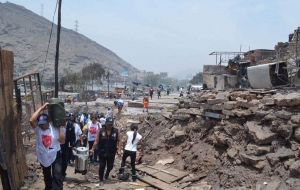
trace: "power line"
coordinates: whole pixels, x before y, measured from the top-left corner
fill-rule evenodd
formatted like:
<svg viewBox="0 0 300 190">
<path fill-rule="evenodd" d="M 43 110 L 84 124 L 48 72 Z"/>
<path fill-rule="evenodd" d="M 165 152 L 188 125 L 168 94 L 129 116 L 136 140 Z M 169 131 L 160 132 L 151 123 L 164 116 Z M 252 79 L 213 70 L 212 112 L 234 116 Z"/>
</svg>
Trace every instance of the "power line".
<svg viewBox="0 0 300 190">
<path fill-rule="evenodd" d="M 53 16 L 52 21 L 50 33 L 49 40 L 48 39 L 48 44 L 46 52 L 46 56 L 44 62 L 43 69 L 41 77 L 41 81 L 42 81 L 44 76 L 45 66 L 47 61 L 48 53 L 51 41 L 53 28 L 54 24 L 55 15 L 57 10 L 58 2 L 58 0 L 57 0 Z"/>
</svg>

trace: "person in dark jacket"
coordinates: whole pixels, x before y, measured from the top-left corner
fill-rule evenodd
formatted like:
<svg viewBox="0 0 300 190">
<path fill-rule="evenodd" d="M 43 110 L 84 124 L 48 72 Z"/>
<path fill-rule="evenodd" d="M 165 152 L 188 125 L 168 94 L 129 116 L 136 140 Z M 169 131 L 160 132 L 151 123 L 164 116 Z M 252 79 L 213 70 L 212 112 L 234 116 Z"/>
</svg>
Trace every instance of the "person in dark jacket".
<svg viewBox="0 0 300 190">
<path fill-rule="evenodd" d="M 70 114 L 67 114 L 67 118 L 66 132 L 65 136 L 66 136 L 64 144 L 61 144 L 62 156 L 63 163 L 62 164 L 62 173 L 65 178 L 66 175 L 66 170 L 69 163 L 71 159 L 72 155 L 72 150 L 75 146 L 76 142 L 75 130 L 74 123 L 74 116 L 72 113 L 68 113 Z"/>
<path fill-rule="evenodd" d="M 114 164 L 115 156 L 118 151 L 119 146 L 120 142 L 120 137 L 119 132 L 117 128 L 113 127 L 113 118 L 106 118 L 106 121 L 104 126 L 99 132 L 93 146 L 91 150 L 91 154 L 94 154 L 96 148 L 98 147 L 99 161 L 99 175 L 100 185 L 102 185 L 104 178 L 108 179 L 110 171 L 113 169 Z M 105 173 L 105 168 L 106 168 L 106 172 Z"/>
</svg>

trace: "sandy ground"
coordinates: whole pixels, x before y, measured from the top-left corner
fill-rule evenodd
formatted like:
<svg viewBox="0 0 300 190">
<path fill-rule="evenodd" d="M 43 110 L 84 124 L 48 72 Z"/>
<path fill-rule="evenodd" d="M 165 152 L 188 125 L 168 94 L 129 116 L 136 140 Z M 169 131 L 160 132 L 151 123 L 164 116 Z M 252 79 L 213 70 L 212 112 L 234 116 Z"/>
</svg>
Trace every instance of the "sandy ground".
<svg viewBox="0 0 300 190">
<path fill-rule="evenodd" d="M 120 166 L 120 159 L 121 158 L 117 157 L 115 163 L 114 169 L 111 173 L 111 176 L 109 180 L 105 182 L 103 186 L 99 186 L 98 176 L 98 172 L 99 164 L 89 164 L 88 169 L 88 173 L 85 175 L 79 174 L 75 174 L 74 170 L 74 166 L 68 166 L 67 171 L 67 175 L 66 179 L 64 183 L 64 189 L 70 189 L 74 190 L 85 189 L 89 190 L 90 189 L 154 189 L 150 187 L 145 187 L 147 185 L 139 181 L 136 183 L 131 182 L 131 180 L 124 182 L 120 181 L 115 178 L 117 171 Z M 28 165 L 32 168 L 29 171 L 31 178 L 27 178 L 25 184 L 22 188 L 23 190 L 27 189 L 40 190 L 44 188 L 43 175 L 40 167 L 36 159 L 34 152 L 34 138 L 30 142 L 26 142 L 27 146 L 27 153 L 26 157 Z M 94 112 L 96 111 L 101 112 L 106 112 L 107 107 L 113 107 L 113 100 L 103 99 L 99 98 L 95 101 L 86 103 L 82 102 L 77 102 L 74 104 L 66 105 L 66 110 L 74 111 L 75 110 Z M 172 94 L 168 96 L 164 95 L 158 100 L 156 96 L 150 101 L 150 105 L 166 108 L 173 105 L 178 102 L 177 98 L 179 94 Z M 131 108 L 127 107 L 127 102 L 131 100 L 125 100 L 125 105 L 120 117 L 127 117 L 131 115 L 143 114 L 147 115 L 148 113 L 143 113 L 143 108 Z M 164 110 L 158 109 L 150 109 L 149 113 L 156 113 Z M 142 98 L 138 98 L 137 102 L 142 102 Z M 115 108 L 114 110 L 115 114 L 117 111 Z"/>
</svg>

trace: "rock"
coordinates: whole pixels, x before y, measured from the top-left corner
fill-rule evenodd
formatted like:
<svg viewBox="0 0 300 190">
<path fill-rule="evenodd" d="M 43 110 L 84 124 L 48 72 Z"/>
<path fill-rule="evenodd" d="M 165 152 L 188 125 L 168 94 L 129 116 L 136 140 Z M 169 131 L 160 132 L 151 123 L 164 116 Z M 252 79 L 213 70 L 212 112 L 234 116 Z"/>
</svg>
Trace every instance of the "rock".
<svg viewBox="0 0 300 190">
<path fill-rule="evenodd" d="M 257 144 L 262 145 L 266 145 L 271 144 L 271 143 L 277 136 L 277 134 L 270 131 L 270 130 L 259 125 L 255 122 L 248 122 L 250 121 L 246 122 L 245 127 L 247 127 L 249 132 L 249 133 Z"/>
<path fill-rule="evenodd" d="M 227 155 L 231 158 L 235 158 L 237 156 L 238 152 L 235 148 L 231 148 L 227 150 Z"/>
<path fill-rule="evenodd" d="M 267 158 L 270 164 L 274 166 L 275 165 L 280 161 L 291 158 L 294 158 L 295 156 L 294 152 L 290 149 L 288 149 L 284 147 L 281 147 L 283 148 L 279 148 L 275 153 L 270 153 L 266 155 Z"/>
<path fill-rule="evenodd" d="M 248 144 L 247 147 L 247 154 L 252 154 L 256 156 L 259 156 L 264 155 L 270 152 L 271 152 L 271 147 L 269 146 L 259 146 L 252 144 Z"/>
<path fill-rule="evenodd" d="M 215 131 L 214 134 L 214 139 L 213 141 L 214 145 L 223 146 L 231 145 L 230 144 L 230 140 L 227 135 L 218 131 Z"/>
<path fill-rule="evenodd" d="M 273 96 L 275 101 L 275 104 L 279 106 L 291 107 L 298 106 L 300 105 L 300 93 L 290 93 L 285 95 L 279 94 L 277 94 Z"/>
<path fill-rule="evenodd" d="M 26 190 L 30 189 L 26 186 L 24 186 L 19 189 L 21 190 Z"/>
<path fill-rule="evenodd" d="M 225 91 L 226 92 L 218 92 L 217 96 L 216 94 L 216 99 L 222 99 L 228 101 L 229 99 L 229 92 Z"/>
<path fill-rule="evenodd" d="M 275 153 L 270 153 L 266 155 L 266 157 L 269 162 L 272 166 L 275 166 L 278 162 L 279 164 L 279 159 Z"/>
<path fill-rule="evenodd" d="M 247 165 L 253 166 L 254 167 L 258 169 L 262 169 L 266 164 L 266 157 L 264 156 L 251 156 L 244 153 L 240 153 L 239 156 L 241 161 Z"/>
<path fill-rule="evenodd" d="M 240 117 L 246 117 L 252 115 L 252 112 L 249 110 L 242 110 L 238 109 L 240 110 L 234 109 L 236 110 L 232 110 L 232 112 L 233 112 L 235 116 Z"/>
<path fill-rule="evenodd" d="M 236 135 L 242 130 L 243 130 L 243 126 L 240 125 L 236 123 L 233 123 L 227 122 L 225 126 L 224 127 L 224 131 L 225 129 L 226 133 L 232 137 Z"/>
<path fill-rule="evenodd" d="M 246 100 L 241 100 L 243 101 L 238 101 L 237 103 L 239 107 L 245 108 L 258 107 L 259 103 L 259 101 L 257 100 L 252 100 L 249 102 Z"/>
<path fill-rule="evenodd" d="M 290 112 L 284 110 L 280 110 L 280 111 L 275 112 L 275 116 L 279 118 L 289 120 L 293 114 Z"/>
<path fill-rule="evenodd" d="M 265 190 L 279 190 L 280 185 L 281 181 L 277 180 L 276 180 L 269 182 L 267 185 Z"/>
<path fill-rule="evenodd" d="M 235 116 L 235 115 L 232 111 L 223 109 L 222 112 L 225 116 Z"/>
<path fill-rule="evenodd" d="M 296 115 L 291 116 L 291 122 L 296 124 L 300 124 L 300 114 L 296 114 Z"/>
<path fill-rule="evenodd" d="M 284 162 L 284 166 L 287 171 L 290 167 L 295 161 L 295 159 L 293 158 L 290 159 Z"/>
<path fill-rule="evenodd" d="M 291 137 L 290 136 L 292 132 L 293 127 L 290 125 L 280 124 L 282 125 L 279 125 L 277 129 L 277 133 L 279 133 L 279 135 L 285 138 Z"/>
<path fill-rule="evenodd" d="M 275 114 L 274 113 L 270 113 L 266 115 L 263 119 L 263 120 L 268 121 L 276 120 L 277 118 Z"/>
<path fill-rule="evenodd" d="M 188 114 L 174 114 L 172 117 L 173 119 L 183 121 L 187 121 L 192 117 Z"/>
<path fill-rule="evenodd" d="M 205 102 L 209 99 L 213 99 L 217 96 L 216 95 L 211 93 L 206 93 L 208 94 L 205 94 L 201 96 L 194 100 L 197 102 L 201 102 L 199 103 Z"/>
<path fill-rule="evenodd" d="M 176 114 L 185 114 L 196 115 L 200 116 L 203 115 L 203 111 L 204 110 L 195 108 L 191 108 L 189 109 L 180 109 L 176 111 Z"/>
<path fill-rule="evenodd" d="M 293 158 L 295 157 L 295 153 L 290 149 L 283 147 L 281 148 L 279 148 L 276 152 L 277 155 L 280 160 L 288 159 L 289 158 Z"/>
<path fill-rule="evenodd" d="M 290 175 L 294 177 L 298 177 L 299 179 L 300 175 L 300 160 L 299 160 L 295 162 L 291 165 L 289 171 L 290 169 Z"/>
<path fill-rule="evenodd" d="M 270 106 L 275 105 L 275 101 L 274 98 L 268 97 L 264 97 L 264 98 L 260 100 L 260 103 L 264 104 L 262 105 Z"/>
<path fill-rule="evenodd" d="M 174 162 L 174 158 L 170 157 L 170 158 L 160 160 L 155 163 L 158 164 L 163 164 L 161 165 L 172 164 Z"/>
<path fill-rule="evenodd" d="M 177 131 L 178 130 L 182 130 L 182 127 L 180 125 L 176 125 L 172 127 L 171 130 L 173 132 Z"/>
<path fill-rule="evenodd" d="M 260 117 L 263 117 L 269 114 L 270 114 L 270 113 L 269 109 L 268 111 L 261 110 L 257 110 L 255 114 Z"/>
<path fill-rule="evenodd" d="M 226 100 L 224 99 L 208 99 L 207 102 L 208 104 L 212 105 L 224 103 Z"/>
<path fill-rule="evenodd" d="M 200 106 L 201 104 L 197 102 L 191 102 L 190 104 L 190 108 L 200 108 Z"/>
<path fill-rule="evenodd" d="M 236 101 L 226 101 L 228 102 L 224 102 L 223 107 L 223 108 L 227 110 L 231 110 L 236 108 L 236 103 L 237 105 Z"/>
<path fill-rule="evenodd" d="M 68 187 L 70 188 L 74 188 L 76 186 L 73 184 L 69 184 Z"/>
<path fill-rule="evenodd" d="M 294 131 L 294 137 L 299 143 L 300 141 L 300 127 L 297 127 Z"/>
<path fill-rule="evenodd" d="M 174 133 L 174 137 L 176 138 L 185 136 L 187 134 L 182 130 L 176 130 Z"/>
<path fill-rule="evenodd" d="M 196 186 L 191 186 L 191 189 L 194 189 L 197 190 L 195 189 L 200 190 L 212 190 L 212 186 L 210 184 L 209 186 L 207 182 L 202 182 Z"/>
</svg>

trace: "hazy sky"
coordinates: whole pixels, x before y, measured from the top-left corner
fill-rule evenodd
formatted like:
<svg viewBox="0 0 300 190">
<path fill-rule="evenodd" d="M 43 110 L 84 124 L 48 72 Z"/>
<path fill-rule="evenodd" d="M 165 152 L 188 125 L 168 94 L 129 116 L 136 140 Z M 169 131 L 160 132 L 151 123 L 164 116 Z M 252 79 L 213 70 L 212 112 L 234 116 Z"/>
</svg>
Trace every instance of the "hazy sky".
<svg viewBox="0 0 300 190">
<path fill-rule="evenodd" d="M 250 44 L 251 49 L 273 49 L 275 44 L 280 41 L 287 41 L 290 33 L 300 25 L 299 0 L 174 0 L 63 0 L 62 11 L 62 25 L 67 28 L 74 29 L 76 19 L 79 23 L 79 32 L 113 51 L 125 60 L 139 69 L 157 72 L 168 72 L 173 76 L 185 77 L 194 73 L 201 71 L 204 64 L 215 64 L 215 58 L 208 55 L 211 51 L 239 51 L 241 44 L 243 52 L 248 50 Z M 41 7 L 44 7 L 43 15 L 51 21 L 57 0 L 11 0 L 10 2 L 22 5 L 38 14 L 41 14 Z"/>
</svg>

